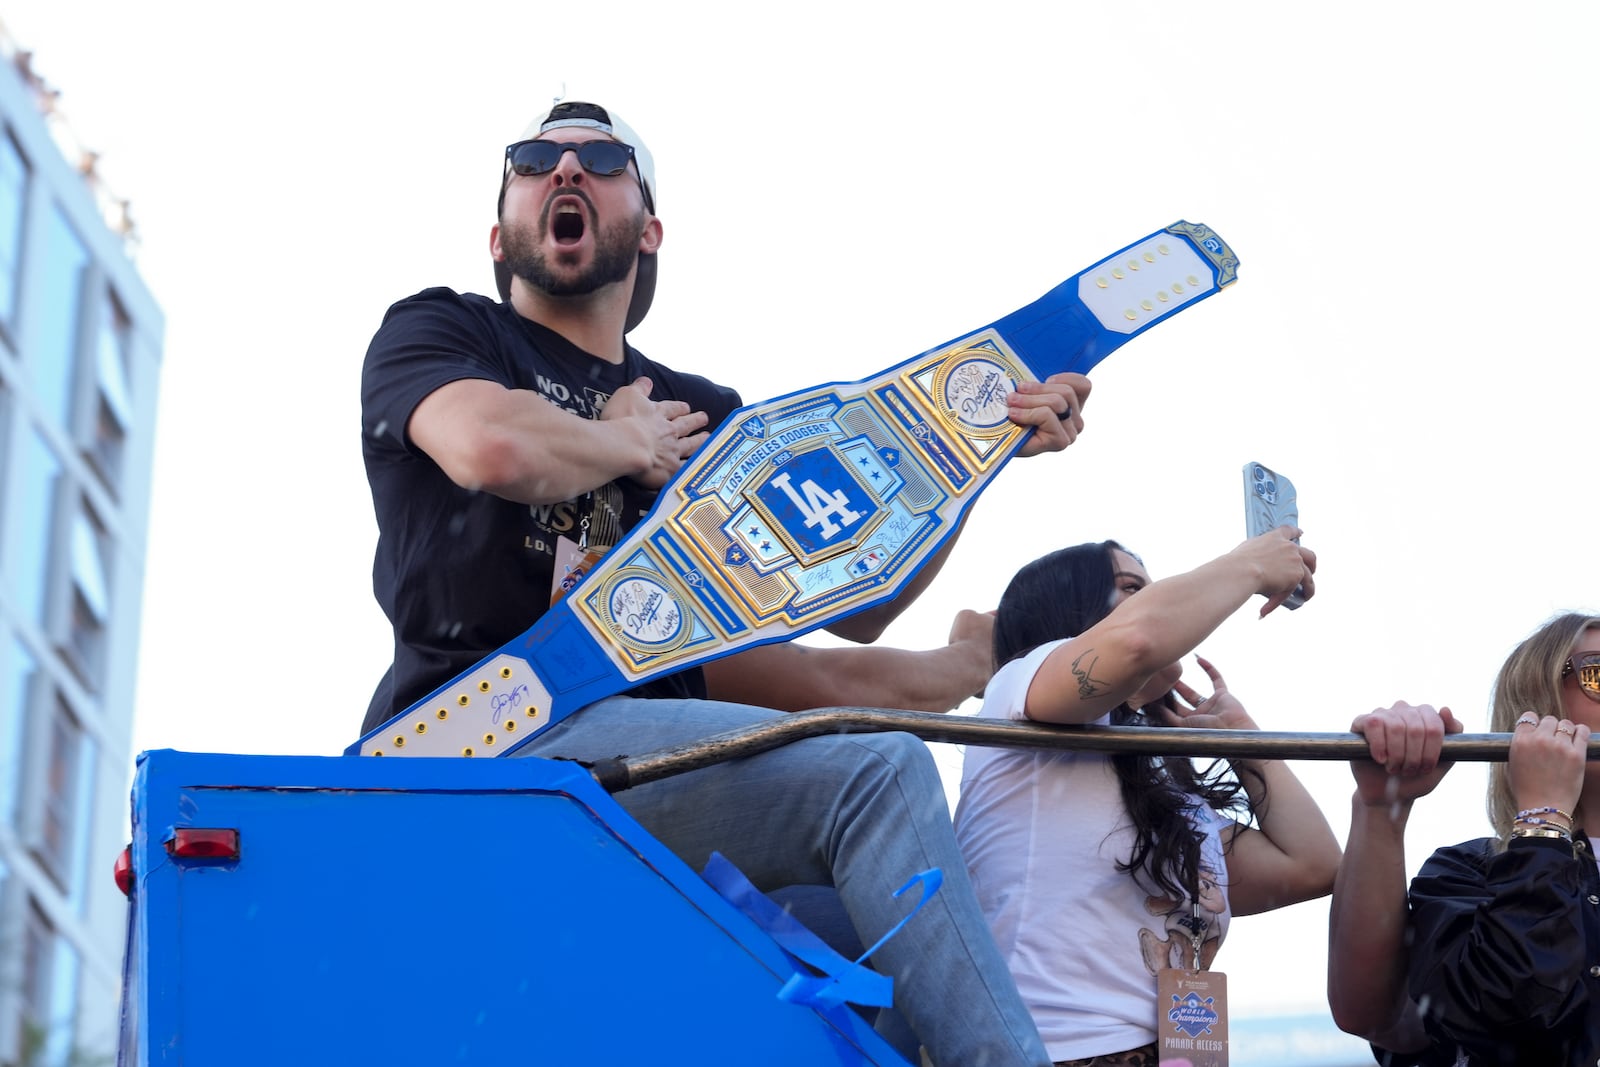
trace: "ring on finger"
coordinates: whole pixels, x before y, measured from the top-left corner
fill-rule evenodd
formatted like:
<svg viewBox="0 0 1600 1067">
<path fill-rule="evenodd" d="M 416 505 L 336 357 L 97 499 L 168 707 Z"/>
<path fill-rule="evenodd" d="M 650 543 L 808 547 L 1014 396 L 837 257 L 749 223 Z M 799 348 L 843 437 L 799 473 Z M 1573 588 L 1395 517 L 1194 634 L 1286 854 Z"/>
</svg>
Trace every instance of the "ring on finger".
<svg viewBox="0 0 1600 1067">
<path fill-rule="evenodd" d="M 1535 727 L 1538 723 L 1538 718 L 1531 713 L 1525 713 L 1516 721 L 1516 726 L 1534 725 Z"/>
<path fill-rule="evenodd" d="M 1557 723 L 1557 731 L 1563 734 L 1570 735 L 1575 734 L 1576 727 L 1568 720 L 1563 720 Z"/>
</svg>

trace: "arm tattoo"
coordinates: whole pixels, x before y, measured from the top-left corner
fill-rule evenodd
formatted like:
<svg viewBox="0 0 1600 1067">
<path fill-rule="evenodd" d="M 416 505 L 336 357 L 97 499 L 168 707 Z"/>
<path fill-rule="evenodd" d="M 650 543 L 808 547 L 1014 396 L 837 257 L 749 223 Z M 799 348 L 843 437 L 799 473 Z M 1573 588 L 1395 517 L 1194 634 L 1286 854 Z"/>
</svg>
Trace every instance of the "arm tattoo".
<svg viewBox="0 0 1600 1067">
<path fill-rule="evenodd" d="M 1071 672 L 1078 681 L 1078 695 L 1080 699 L 1090 699 L 1103 693 L 1106 682 L 1092 677 L 1092 670 L 1099 660 L 1093 649 L 1086 649 L 1073 660 L 1070 665 Z M 1086 657 L 1092 657 L 1085 663 Z"/>
</svg>

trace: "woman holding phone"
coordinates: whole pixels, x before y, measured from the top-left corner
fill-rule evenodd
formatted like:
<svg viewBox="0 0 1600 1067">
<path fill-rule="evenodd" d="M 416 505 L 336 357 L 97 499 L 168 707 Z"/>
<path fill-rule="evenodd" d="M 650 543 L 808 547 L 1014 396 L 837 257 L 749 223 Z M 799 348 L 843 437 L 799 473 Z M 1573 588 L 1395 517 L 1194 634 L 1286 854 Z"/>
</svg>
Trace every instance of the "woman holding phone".
<svg viewBox="0 0 1600 1067">
<path fill-rule="evenodd" d="M 1208 968 L 1232 914 L 1251 914 L 1327 894 L 1331 889 L 1341 851 L 1321 812 L 1283 761 L 1241 760 L 1202 773 L 1188 758 L 973 747 L 968 748 L 955 827 L 979 901 L 1055 1062 L 1100 1067 L 1155 1067 L 1158 972 Z M 1205 696 L 1181 681 L 1179 661 L 1256 593 L 1267 596 L 1264 616 L 1297 590 L 1312 594 L 1315 556 L 1295 542 L 1300 530 L 1280 526 L 1187 573 L 1153 582 L 1136 556 L 1112 541 L 1065 548 L 1028 564 L 1012 579 L 995 616 L 995 674 L 986 691 L 981 716 L 1062 724 L 1104 723 L 1254 729 L 1255 724 L 1212 663 L 1198 659 L 1212 690 Z"/>
</svg>

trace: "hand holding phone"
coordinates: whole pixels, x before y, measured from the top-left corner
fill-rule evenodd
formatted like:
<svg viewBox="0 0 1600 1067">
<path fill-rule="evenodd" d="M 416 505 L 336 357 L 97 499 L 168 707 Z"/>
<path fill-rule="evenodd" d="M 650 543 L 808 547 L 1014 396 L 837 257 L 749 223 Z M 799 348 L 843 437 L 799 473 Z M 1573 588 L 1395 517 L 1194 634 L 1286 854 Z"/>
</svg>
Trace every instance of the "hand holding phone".
<svg viewBox="0 0 1600 1067">
<path fill-rule="evenodd" d="M 1253 538 L 1280 526 L 1299 526 L 1296 488 L 1290 479 L 1259 463 L 1251 462 L 1243 466 L 1244 495 L 1247 537 Z M 1295 609 L 1306 602 L 1301 586 L 1283 602 L 1285 607 Z"/>
</svg>

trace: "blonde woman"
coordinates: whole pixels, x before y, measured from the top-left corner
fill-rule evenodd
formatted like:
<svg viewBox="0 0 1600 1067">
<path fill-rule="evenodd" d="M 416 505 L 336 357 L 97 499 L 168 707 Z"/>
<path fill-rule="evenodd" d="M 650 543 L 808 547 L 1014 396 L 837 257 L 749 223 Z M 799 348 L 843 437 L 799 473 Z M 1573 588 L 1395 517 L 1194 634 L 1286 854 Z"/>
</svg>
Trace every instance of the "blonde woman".
<svg viewBox="0 0 1600 1067">
<path fill-rule="evenodd" d="M 1600 872 L 1586 828 L 1600 829 L 1600 765 L 1586 761 L 1590 731 L 1600 723 L 1600 616 L 1566 613 L 1550 620 L 1511 652 L 1495 683 L 1490 729 L 1513 734 L 1507 763 L 1492 768 L 1487 807 L 1496 834 L 1437 850 L 1411 883 L 1407 907 L 1389 903 L 1403 865 L 1399 831 L 1410 799 L 1427 792 L 1442 773 L 1434 764 L 1443 732 L 1460 727 L 1424 708 L 1400 705 L 1357 721 L 1374 746 L 1374 758 L 1390 768 L 1396 802 L 1386 818 L 1374 802 L 1363 816 L 1362 789 L 1334 896 L 1330 932 L 1330 1004 L 1341 1027 L 1374 1040 L 1378 1061 L 1398 1067 L 1469 1064 L 1473 1067 L 1590 1065 L 1600 1060 Z M 1404 751 L 1409 740 L 1413 758 L 1378 751 L 1384 744 Z"/>
</svg>

